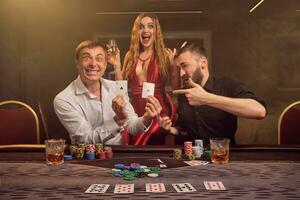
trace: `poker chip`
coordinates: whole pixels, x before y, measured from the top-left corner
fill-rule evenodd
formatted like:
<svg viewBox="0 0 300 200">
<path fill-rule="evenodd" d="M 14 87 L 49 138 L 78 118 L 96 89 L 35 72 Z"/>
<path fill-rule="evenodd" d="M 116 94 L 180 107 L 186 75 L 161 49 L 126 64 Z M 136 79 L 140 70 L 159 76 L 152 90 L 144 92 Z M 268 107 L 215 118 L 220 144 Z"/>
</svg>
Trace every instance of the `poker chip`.
<svg viewBox="0 0 300 200">
<path fill-rule="evenodd" d="M 173 152 L 173 159 L 179 160 L 180 158 L 181 160 L 182 154 L 182 150 L 180 149 L 174 149 Z"/>
<path fill-rule="evenodd" d="M 130 181 L 135 179 L 134 175 L 133 177 L 131 177 L 126 176 L 122 178 L 125 180 Z"/>
<path fill-rule="evenodd" d="M 138 163 L 131 163 L 130 166 L 140 166 L 140 164 Z"/>
<path fill-rule="evenodd" d="M 87 160 L 91 160 L 95 159 L 95 152 L 86 152 L 86 155 L 85 156 Z"/>
<path fill-rule="evenodd" d="M 96 144 L 95 147 L 96 152 L 100 152 L 104 151 L 104 149 L 103 144 Z"/>
<path fill-rule="evenodd" d="M 184 152 L 186 156 L 188 156 L 192 155 L 192 144 L 194 144 L 190 141 L 186 141 L 185 143 L 184 141 Z"/>
<path fill-rule="evenodd" d="M 93 152 L 95 152 L 95 145 L 91 144 L 89 144 L 85 146 L 86 153 Z"/>
<path fill-rule="evenodd" d="M 104 147 L 104 151 L 112 151 L 112 147 Z"/>
<path fill-rule="evenodd" d="M 144 165 L 142 165 L 141 164 L 140 168 L 144 169 L 148 167 Z"/>
<path fill-rule="evenodd" d="M 64 155 L 64 160 L 72 160 L 73 159 L 72 155 Z"/>
<path fill-rule="evenodd" d="M 118 163 L 119 164 L 115 164 L 114 167 L 118 169 L 124 169 L 125 165 L 124 167 L 124 164 Z"/>
<path fill-rule="evenodd" d="M 144 172 L 150 172 L 150 169 L 144 169 Z"/>
<path fill-rule="evenodd" d="M 193 155 L 188 155 L 187 158 L 189 160 L 195 160 L 195 156 Z"/>
<path fill-rule="evenodd" d="M 110 170 L 115 173 L 120 172 L 121 172 L 121 169 L 117 169 L 114 168 Z"/>
<path fill-rule="evenodd" d="M 118 177 L 122 177 L 123 175 L 120 173 L 115 173 L 114 176 Z"/>
<path fill-rule="evenodd" d="M 98 157 L 101 161 L 102 160 L 106 159 L 106 155 L 105 152 L 101 151 L 103 152 L 99 151 L 101 152 L 97 152 L 97 159 Z"/>
<path fill-rule="evenodd" d="M 152 167 L 151 166 L 150 171 L 156 173 L 160 173 L 160 168 L 156 167 Z"/>
<path fill-rule="evenodd" d="M 148 176 L 151 177 L 158 177 L 158 174 L 154 173 L 149 173 Z"/>
<path fill-rule="evenodd" d="M 107 158 L 112 158 L 113 156 L 113 152 L 111 151 L 105 151 L 106 157 Z"/>
<path fill-rule="evenodd" d="M 210 161 L 211 159 L 211 151 L 209 150 L 205 150 L 207 151 L 204 151 L 202 156 L 204 160 L 206 160 Z"/>
<path fill-rule="evenodd" d="M 131 166 L 130 169 L 132 170 L 136 170 L 140 169 L 140 166 Z"/>
</svg>

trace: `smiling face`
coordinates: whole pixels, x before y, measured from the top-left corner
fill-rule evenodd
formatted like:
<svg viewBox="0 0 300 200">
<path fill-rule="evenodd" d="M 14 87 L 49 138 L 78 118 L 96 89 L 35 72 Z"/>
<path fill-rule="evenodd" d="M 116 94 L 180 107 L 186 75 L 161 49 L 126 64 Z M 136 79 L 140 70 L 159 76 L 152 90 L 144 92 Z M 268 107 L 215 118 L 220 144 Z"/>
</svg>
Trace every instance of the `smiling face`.
<svg viewBox="0 0 300 200">
<path fill-rule="evenodd" d="M 76 61 L 76 66 L 79 74 L 83 83 L 87 86 L 91 85 L 98 82 L 103 75 L 106 69 L 107 63 L 106 58 L 106 54 L 103 48 L 99 46 L 92 48 L 85 47 L 80 52 L 79 58 Z"/>
<path fill-rule="evenodd" d="M 203 74 L 201 66 L 201 60 L 200 56 L 195 55 L 189 51 L 186 51 L 178 56 L 178 58 L 176 58 L 176 64 L 180 69 L 180 76 L 182 77 L 185 75 L 187 75 L 192 78 L 193 81 L 200 84 L 203 78 Z"/>
<path fill-rule="evenodd" d="M 142 18 L 139 27 L 139 32 L 138 30 L 139 39 L 140 43 L 144 49 L 152 47 L 154 42 L 155 26 L 153 21 L 149 16 Z"/>
</svg>

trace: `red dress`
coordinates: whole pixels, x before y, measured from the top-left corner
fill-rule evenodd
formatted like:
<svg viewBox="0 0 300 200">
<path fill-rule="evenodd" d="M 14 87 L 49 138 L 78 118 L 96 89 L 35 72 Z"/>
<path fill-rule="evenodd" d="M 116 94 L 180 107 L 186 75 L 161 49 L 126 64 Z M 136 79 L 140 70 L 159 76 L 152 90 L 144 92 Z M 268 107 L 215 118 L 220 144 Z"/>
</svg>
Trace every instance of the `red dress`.
<svg viewBox="0 0 300 200">
<path fill-rule="evenodd" d="M 166 94 L 165 89 L 166 81 L 160 73 L 157 61 L 157 56 L 152 56 L 149 63 L 147 71 L 147 82 L 154 83 L 155 87 L 154 95 L 159 101 L 162 107 L 162 110 L 160 116 L 167 116 L 171 117 L 174 115 L 173 106 L 169 96 Z M 129 87 L 131 103 L 135 111 L 139 117 L 145 113 L 146 99 L 142 98 L 142 85 L 140 83 L 136 74 L 136 67 L 137 61 L 133 67 L 128 79 L 128 83 Z M 140 134 L 131 138 L 130 144 L 140 145 L 151 144 L 164 144 L 165 136 L 164 129 L 160 128 L 155 118 L 150 129 L 144 134 Z"/>
</svg>

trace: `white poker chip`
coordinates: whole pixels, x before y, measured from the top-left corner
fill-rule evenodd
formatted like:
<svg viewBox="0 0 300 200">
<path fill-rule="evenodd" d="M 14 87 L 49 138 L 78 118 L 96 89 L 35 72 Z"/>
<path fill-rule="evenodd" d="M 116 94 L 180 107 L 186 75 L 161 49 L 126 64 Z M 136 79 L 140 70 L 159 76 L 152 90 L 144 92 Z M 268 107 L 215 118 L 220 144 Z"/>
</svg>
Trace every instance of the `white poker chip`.
<svg viewBox="0 0 300 200">
<path fill-rule="evenodd" d="M 150 177 L 158 177 L 158 174 L 154 173 L 151 173 L 147 175 Z"/>
<path fill-rule="evenodd" d="M 118 169 L 113 168 L 112 171 L 115 172 L 122 172 L 120 171 L 122 170 Z"/>
<path fill-rule="evenodd" d="M 143 165 L 139 167 L 143 169 L 147 168 L 147 166 Z"/>
<path fill-rule="evenodd" d="M 148 168 L 144 169 L 144 172 L 150 172 L 150 169 L 146 169 Z"/>
</svg>

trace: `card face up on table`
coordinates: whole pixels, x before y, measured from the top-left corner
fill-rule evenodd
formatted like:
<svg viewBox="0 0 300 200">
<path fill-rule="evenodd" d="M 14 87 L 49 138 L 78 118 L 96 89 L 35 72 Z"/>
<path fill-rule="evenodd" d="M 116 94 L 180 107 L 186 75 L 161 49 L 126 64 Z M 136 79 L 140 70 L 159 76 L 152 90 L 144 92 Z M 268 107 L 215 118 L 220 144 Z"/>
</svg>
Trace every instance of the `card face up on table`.
<svg viewBox="0 0 300 200">
<path fill-rule="evenodd" d="M 204 181 L 205 188 L 208 190 L 226 190 L 226 189 L 221 181 Z"/>
<path fill-rule="evenodd" d="M 109 187 L 111 185 L 107 184 L 93 184 L 84 192 L 87 193 L 105 193 Z"/>
<path fill-rule="evenodd" d="M 176 184 L 172 184 L 173 188 L 178 192 L 180 193 L 189 192 L 194 192 L 197 190 L 189 183 L 174 183 Z"/>
<path fill-rule="evenodd" d="M 115 185 L 114 193 L 121 194 L 134 193 L 134 184 L 119 184 Z"/>
<path fill-rule="evenodd" d="M 166 189 L 164 184 L 162 183 L 146 183 L 146 192 L 158 193 L 165 192 L 166 192 Z"/>
</svg>

